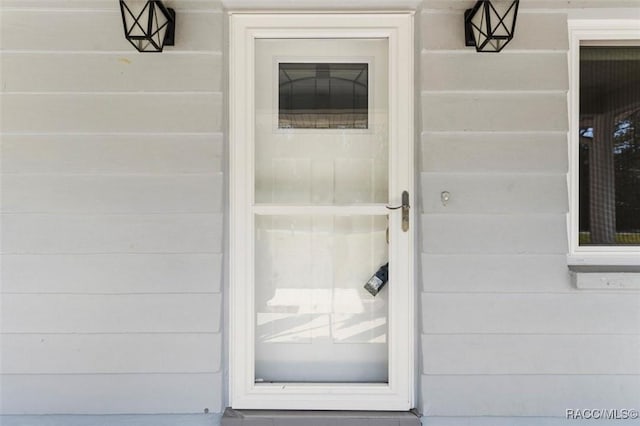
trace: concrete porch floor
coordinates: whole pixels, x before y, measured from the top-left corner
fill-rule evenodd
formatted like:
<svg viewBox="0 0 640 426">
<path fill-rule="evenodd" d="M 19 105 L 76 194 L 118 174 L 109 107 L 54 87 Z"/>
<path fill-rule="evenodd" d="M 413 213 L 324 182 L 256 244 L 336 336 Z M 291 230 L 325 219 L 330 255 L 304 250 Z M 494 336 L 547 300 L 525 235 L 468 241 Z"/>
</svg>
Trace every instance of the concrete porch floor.
<svg viewBox="0 0 640 426">
<path fill-rule="evenodd" d="M 417 414 L 410 412 L 350 411 L 294 411 L 262 410 L 235 410 L 227 407 L 221 420 L 221 426 L 420 426 L 421 422 Z"/>
</svg>

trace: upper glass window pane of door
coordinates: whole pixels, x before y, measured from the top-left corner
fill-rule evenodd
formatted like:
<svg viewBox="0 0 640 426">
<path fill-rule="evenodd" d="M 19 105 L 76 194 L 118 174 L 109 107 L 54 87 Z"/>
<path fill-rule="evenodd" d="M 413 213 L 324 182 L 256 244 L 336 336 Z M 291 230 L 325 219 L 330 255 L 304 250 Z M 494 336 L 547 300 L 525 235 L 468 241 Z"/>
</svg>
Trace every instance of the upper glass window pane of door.
<svg viewBox="0 0 640 426">
<path fill-rule="evenodd" d="M 255 42 L 255 130 L 254 135 L 255 203 L 315 205 L 387 204 L 389 197 L 389 105 L 387 41 L 383 39 L 358 39 L 347 42 L 342 39 L 260 39 Z"/>
<path fill-rule="evenodd" d="M 332 129 L 368 129 L 368 79 L 369 71 L 367 63 L 279 63 L 279 128 Z"/>
</svg>

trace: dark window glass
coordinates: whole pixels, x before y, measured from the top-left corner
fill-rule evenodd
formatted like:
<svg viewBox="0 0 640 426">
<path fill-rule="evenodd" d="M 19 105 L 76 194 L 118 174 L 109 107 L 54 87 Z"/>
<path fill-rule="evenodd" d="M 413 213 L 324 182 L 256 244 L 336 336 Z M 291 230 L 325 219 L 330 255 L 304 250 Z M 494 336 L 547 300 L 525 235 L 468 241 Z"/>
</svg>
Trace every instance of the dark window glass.
<svg viewBox="0 0 640 426">
<path fill-rule="evenodd" d="M 580 52 L 579 207 L 580 245 L 640 245 L 640 47 L 583 47 Z"/>
<path fill-rule="evenodd" d="M 356 63 L 279 63 L 279 128 L 317 128 L 340 129 L 368 129 L 368 64 Z"/>
</svg>

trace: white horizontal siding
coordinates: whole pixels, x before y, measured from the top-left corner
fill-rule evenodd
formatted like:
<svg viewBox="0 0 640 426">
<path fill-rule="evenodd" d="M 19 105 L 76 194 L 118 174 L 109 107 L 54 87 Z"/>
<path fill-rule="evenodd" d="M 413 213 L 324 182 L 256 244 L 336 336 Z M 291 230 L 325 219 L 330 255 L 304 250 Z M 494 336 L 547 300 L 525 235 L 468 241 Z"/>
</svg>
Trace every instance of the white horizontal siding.
<svg viewBox="0 0 640 426">
<path fill-rule="evenodd" d="M 634 8 L 638 6 L 638 0 L 529 0 L 520 5 L 519 13 L 561 13 L 571 9 L 590 8 Z M 451 11 L 456 10 L 460 12 L 470 7 L 469 3 L 464 0 L 424 0 L 422 4 L 424 8 Z M 597 9 L 593 11 L 597 16 L 603 13 Z"/>
<path fill-rule="evenodd" d="M 548 131 L 567 131 L 568 125 L 566 93 L 562 91 L 548 93 L 540 92 L 508 92 L 504 93 L 488 92 L 471 92 L 467 93 L 451 92 L 423 92 L 422 99 L 422 120 L 424 128 L 431 131 L 540 131 L 541 127 Z"/>
<path fill-rule="evenodd" d="M 2 211 L 8 213 L 31 212 L 74 213 L 217 213 L 222 211 L 222 173 L 206 175 L 126 176 L 25 175 L 16 174 L 3 176 Z"/>
<path fill-rule="evenodd" d="M 62 11 L 60 10 L 103 11 L 113 9 L 115 5 L 109 0 L 65 0 L 61 1 L 57 0 L 0 0 L 0 5 L 6 8 L 25 10 L 51 10 Z M 181 0 L 171 6 L 180 11 L 199 11 L 220 12 L 222 7 L 221 1 L 216 0 Z"/>
<path fill-rule="evenodd" d="M 200 254 L 196 253 L 180 254 L 141 254 L 120 253 L 116 254 L 90 254 L 3 255 L 0 290 L 5 293 L 71 293 L 94 294 L 155 293 L 204 293 L 219 292 L 221 287 L 222 268 L 223 258 L 222 254 Z"/>
<path fill-rule="evenodd" d="M 26 8 L 2 10 L 2 46 L 4 50 L 37 51 L 123 52 L 129 56 L 134 48 L 124 37 L 120 10 L 117 2 L 103 2 L 104 8 L 96 10 L 84 1 L 77 1 L 74 9 L 66 10 L 63 2 L 46 2 L 38 1 L 32 10 Z M 162 55 L 188 51 L 207 53 L 221 51 L 223 44 L 222 32 L 223 16 L 221 11 L 195 10 L 191 11 L 179 8 L 177 12 L 177 21 L 174 47 L 168 47 Z M 209 5 L 220 8 L 217 1 L 207 1 Z M 20 1 L 19 6 L 29 6 L 29 1 Z M 184 4 L 187 8 L 192 5 Z"/>
<path fill-rule="evenodd" d="M 95 295 L 67 294 L 2 294 L 2 333 L 143 333 L 214 333 L 220 331 L 221 311 L 221 294 L 159 294 Z"/>
<path fill-rule="evenodd" d="M 463 11 L 471 5 L 463 1 L 425 0 L 420 18 L 421 150 L 420 156 L 422 213 L 420 226 L 422 293 L 422 381 L 420 403 L 426 425 L 447 426 L 557 425 L 582 423 L 564 418 L 568 408 L 634 408 L 640 405 L 640 296 L 634 292 L 576 290 L 566 265 L 567 157 L 567 11 L 552 12 L 552 8 L 592 6 L 620 7 L 622 2 L 587 1 L 579 2 L 535 1 L 521 5 L 515 36 L 502 53 L 495 55 L 477 54 L 472 47 L 464 47 Z M 449 191 L 451 200 L 443 207 L 440 192 Z M 532 12 L 531 7 L 549 10 Z"/>
<path fill-rule="evenodd" d="M 422 65 L 422 89 L 427 90 L 453 90 L 457 91 L 470 90 L 568 90 L 567 57 L 566 52 L 537 53 L 530 51 L 508 55 L 465 55 L 457 53 L 443 53 L 436 51 L 424 51 L 421 57 Z"/>
<path fill-rule="evenodd" d="M 582 376 L 568 375 L 509 375 L 499 376 L 471 375 L 442 376 L 424 375 L 422 379 L 422 395 L 428 395 L 429 403 L 425 407 L 424 415 L 431 416 L 565 416 L 567 409 L 590 408 L 634 408 L 640 406 L 640 375 L 586 375 Z"/>
<path fill-rule="evenodd" d="M 3 55 L 3 79 L 5 92 L 52 92 L 153 91 L 171 92 L 190 91 L 221 91 L 222 76 L 222 55 L 140 55 L 136 52 L 113 54 L 52 54 L 28 53 L 7 53 Z M 184 78 L 187 69 L 190 78 Z"/>
<path fill-rule="evenodd" d="M 2 0 L 2 99 L 3 113 L 1 146 L 2 200 L 2 319 L 0 326 L 2 347 L 1 414 L 192 413 L 222 411 L 222 307 L 224 180 L 223 96 L 225 73 L 223 12 L 218 0 L 183 0 L 175 4 L 177 15 L 176 44 L 158 55 L 138 54 L 124 38 L 117 1 L 80 1 Z"/>
<path fill-rule="evenodd" d="M 222 216 L 218 214 L 138 214 L 134 215 L 116 214 L 111 215 L 47 214 L 3 214 L 1 218 L 3 227 L 2 252 L 8 254 L 40 254 L 55 253 L 59 254 L 122 253 L 184 253 L 201 252 L 220 253 L 222 249 Z"/>
<path fill-rule="evenodd" d="M 423 340 L 423 364 L 425 374 L 442 375 L 483 375 L 533 374 L 586 375 L 640 375 L 640 363 L 638 359 L 640 352 L 640 335 L 612 335 L 608 334 L 592 335 L 517 335 L 463 334 L 461 335 L 424 335 Z"/>
<path fill-rule="evenodd" d="M 565 254 L 567 245 L 566 236 L 566 220 L 564 214 L 539 214 L 535 215 L 521 214 L 423 214 L 422 219 L 422 248 L 425 253 L 432 254 L 472 254 L 476 253 L 493 254 Z"/>
<path fill-rule="evenodd" d="M 222 412 L 222 380 L 221 373 L 174 374 L 146 374 L 40 375 L 6 375 L 2 377 L 3 391 L 0 395 L 0 404 L 3 408 L 3 414 L 44 414 L 67 413 L 85 414 L 162 413 L 202 413 L 206 409 L 211 412 Z"/>
<path fill-rule="evenodd" d="M 173 132 L 220 132 L 222 124 L 222 96 L 217 93 L 199 93 L 195 94 L 175 93 L 151 93 L 103 94 L 84 93 L 82 94 L 5 94 L 1 96 L 3 104 L 3 130 L 8 133 L 66 133 Z"/>
<path fill-rule="evenodd" d="M 142 373 L 210 373 L 219 371 L 222 347 L 220 334 L 94 334 L 5 334 L 0 337 L 2 345 L 3 373 L 10 374 L 117 374 Z"/>
<path fill-rule="evenodd" d="M 517 18 L 517 30 L 514 38 L 501 54 L 507 54 L 511 51 L 526 50 L 557 50 L 566 51 L 568 47 L 568 35 L 566 23 L 566 14 L 560 13 L 520 13 Z M 423 49 L 432 50 L 459 50 L 474 55 L 475 49 L 471 47 L 466 47 L 464 39 L 463 19 L 464 9 L 473 6 L 465 1 L 462 10 L 456 10 L 449 13 L 430 13 L 427 9 L 420 15 L 421 35 L 421 45 Z M 450 0 L 445 0 L 446 5 L 451 5 Z M 444 9 L 449 6 L 440 6 Z"/>
<path fill-rule="evenodd" d="M 156 134 L 151 135 L 139 134 L 115 135 L 5 135 L 0 142 L 1 155 L 0 159 L 1 173 L 38 174 L 92 174 L 96 175 L 115 174 L 188 174 L 217 173 L 222 171 L 223 142 L 221 133 L 200 135 L 192 134 Z"/>
<path fill-rule="evenodd" d="M 112 414 L 107 417 L 98 415 L 49 415 L 45 416 L 29 415 L 15 415 L 3 417 L 3 426 L 106 426 L 103 422 L 108 421 L 110 426 L 219 426 L 222 413 L 208 414 L 201 413 L 199 414 L 146 414 L 114 415 Z"/>
<path fill-rule="evenodd" d="M 476 132 L 432 132 L 428 130 L 422 135 L 421 156 L 421 170 L 425 172 L 441 172 L 532 173 L 567 173 L 567 132 L 498 132 L 494 131 Z"/>
<path fill-rule="evenodd" d="M 518 293 L 469 294 L 449 293 L 423 293 L 422 298 L 423 320 L 423 332 L 429 334 L 473 334 L 477 333 L 532 334 L 620 334 L 635 335 L 640 334 L 640 294 L 620 292 L 616 293 L 574 292 L 554 294 Z M 496 346 L 496 351 L 504 349 Z M 609 362 L 603 359 L 603 363 Z"/>
<path fill-rule="evenodd" d="M 467 173 L 463 174 L 451 173 L 423 173 L 421 185 L 422 189 L 422 205 L 424 213 L 531 213 L 564 213 L 568 211 L 568 202 L 566 180 L 566 175 L 498 174 Z M 449 199 L 446 203 L 442 203 L 441 194 L 444 190 L 449 193 Z"/>
<path fill-rule="evenodd" d="M 486 292 L 490 293 L 505 292 L 512 293 L 521 292 L 525 293 L 546 292 L 570 292 L 575 290 L 569 280 L 569 273 L 564 254 L 519 255 L 497 254 L 491 255 L 480 253 L 476 254 L 422 254 L 422 278 L 423 290 L 429 292 L 450 292 L 469 293 Z"/>
</svg>

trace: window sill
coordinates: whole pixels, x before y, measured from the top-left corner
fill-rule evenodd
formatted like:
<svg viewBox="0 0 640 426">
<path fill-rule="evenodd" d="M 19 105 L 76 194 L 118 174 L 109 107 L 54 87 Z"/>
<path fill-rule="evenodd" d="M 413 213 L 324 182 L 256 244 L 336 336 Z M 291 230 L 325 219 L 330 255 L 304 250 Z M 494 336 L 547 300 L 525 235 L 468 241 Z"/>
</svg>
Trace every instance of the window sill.
<svg viewBox="0 0 640 426">
<path fill-rule="evenodd" d="M 571 274 L 572 282 L 577 289 L 582 290 L 640 290 L 640 254 L 636 253 L 582 253 L 567 256 L 568 267 Z"/>
<path fill-rule="evenodd" d="M 570 269 L 581 267 L 598 267 L 605 268 L 609 271 L 615 272 L 619 272 L 621 267 L 637 267 L 638 272 L 640 272 L 640 251 L 635 251 L 617 252 L 585 252 L 569 254 L 567 257 L 567 263 Z"/>
<path fill-rule="evenodd" d="M 640 290 L 640 272 L 581 272 L 571 271 L 572 280 L 576 288 L 587 290 L 602 290 L 606 289 L 619 290 Z"/>
</svg>

